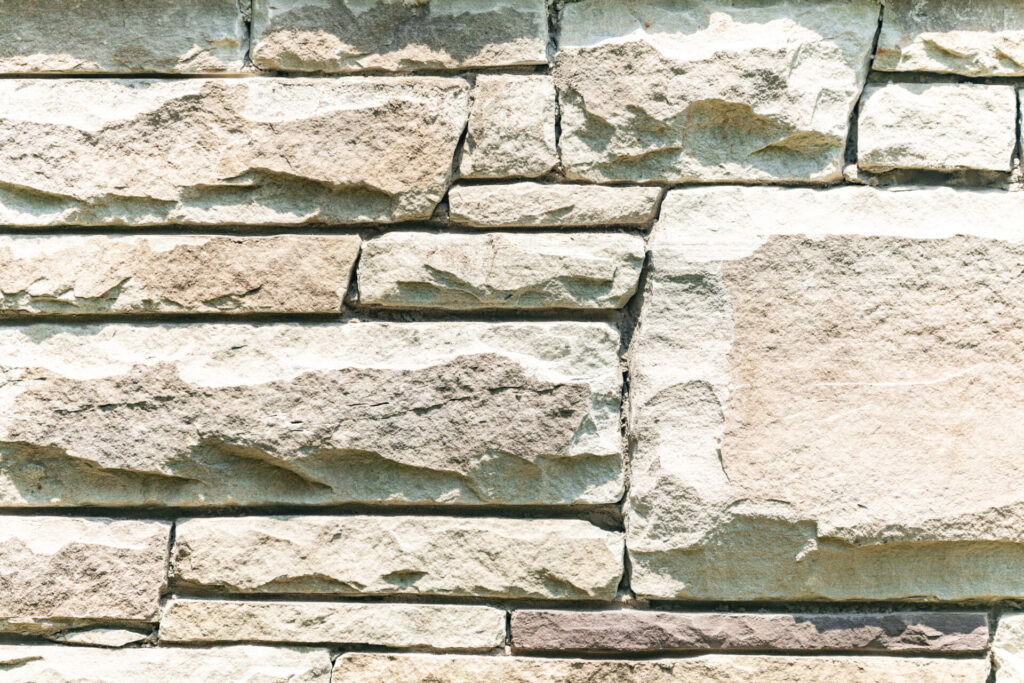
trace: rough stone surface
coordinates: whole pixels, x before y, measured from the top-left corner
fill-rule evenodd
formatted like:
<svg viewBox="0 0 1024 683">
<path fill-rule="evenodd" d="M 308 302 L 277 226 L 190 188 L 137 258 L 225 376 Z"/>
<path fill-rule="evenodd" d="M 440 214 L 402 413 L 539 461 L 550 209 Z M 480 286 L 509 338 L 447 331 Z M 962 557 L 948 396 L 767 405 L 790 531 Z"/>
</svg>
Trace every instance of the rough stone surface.
<svg viewBox="0 0 1024 683">
<path fill-rule="evenodd" d="M 559 91 L 562 133 L 560 138 L 561 162 L 568 177 L 596 181 L 655 181 L 678 182 L 729 181 L 792 181 L 831 182 L 840 180 L 850 115 L 863 87 L 880 9 L 875 0 L 846 0 L 750 2 L 695 0 L 670 5 L 658 0 L 587 0 L 565 5 L 561 15 L 559 49 L 553 70 Z"/>
<path fill-rule="evenodd" d="M 212 224 L 396 221 L 428 218 L 448 187 L 454 153 L 468 115 L 468 84 L 459 78 L 427 78 L 94 80 L 90 79 L 0 80 L 0 223 L 10 226 Z"/>
<path fill-rule="evenodd" d="M 5 505 L 200 505 L 349 502 L 552 503 L 613 503 L 623 494 L 619 408 L 621 389 L 617 329 L 605 323 L 356 323 L 319 325 L 281 324 L 34 326 L 0 328 L 0 502 Z"/>
<path fill-rule="evenodd" d="M 628 652 L 677 650 L 754 651 L 828 651 L 982 653 L 988 646 L 987 613 L 946 613 L 940 612 L 865 614 L 766 614 L 682 613 L 629 610 L 580 612 L 549 610 L 518 610 L 512 613 L 511 640 L 513 648 L 525 651 L 617 651 Z"/>
<path fill-rule="evenodd" d="M 1014 613 L 1004 613 L 999 618 L 994 639 L 992 645 L 992 652 L 996 673 L 996 681 L 1002 683 L 1019 683 L 1024 680 L 1024 614 Z"/>
<path fill-rule="evenodd" d="M 262 69 L 293 71 L 353 72 L 365 70 L 403 71 L 545 64 L 548 36 L 546 4 L 544 0 L 436 0 L 409 2 L 405 0 L 253 0 L 253 36 L 252 59 Z"/>
<path fill-rule="evenodd" d="M 472 94 L 467 137 L 460 165 L 460 176 L 471 178 L 537 177 L 549 171 L 558 164 L 555 123 L 556 115 L 556 95 L 552 77 L 544 75 L 480 75 L 476 79 Z"/>
<path fill-rule="evenodd" d="M 984 659 L 941 659 L 878 657 L 798 657 L 735 655 L 715 655 L 684 659 L 633 661 L 581 660 L 537 658 L 346 653 L 336 660 L 332 683 L 362 683 L 366 681 L 388 681 L 392 683 L 422 683 L 437 681 L 448 683 L 479 683 L 483 681 L 501 681 L 505 683 L 679 683 L 698 680 L 718 683 L 775 682 L 806 682 L 883 683 L 900 682 L 984 683 L 989 667 Z"/>
<path fill-rule="evenodd" d="M 53 517 L 5 517 L 0 518 L 0 622 L 0 630 L 34 634 L 54 633 L 75 625 L 102 621 L 141 622 L 156 621 L 160 595 L 165 583 L 170 524 L 161 522 Z"/>
<path fill-rule="evenodd" d="M 1024 559 L 1024 467 L 1016 456 L 1024 440 L 1016 397 L 1024 388 L 1018 355 L 1024 326 L 1024 292 L 1019 276 L 1024 258 L 1024 231 L 1016 217 L 1024 198 L 1015 193 L 932 190 L 885 192 L 863 187 L 830 190 L 718 187 L 670 191 L 650 242 L 651 266 L 644 311 L 631 347 L 631 430 L 637 440 L 626 519 L 634 590 L 643 597 L 708 599 L 961 599 L 1024 595 L 1024 578 L 1015 569 Z"/>
<path fill-rule="evenodd" d="M 958 74 L 971 77 L 1024 76 L 1024 5 L 1014 0 L 960 0 L 956 2 L 945 0 L 886 0 L 881 31 L 873 68 L 882 71 L 915 71 Z"/>
<path fill-rule="evenodd" d="M 213 587 L 226 593 L 402 594 L 563 599 L 613 599 L 623 571 L 623 539 L 620 533 L 608 532 L 581 520 L 526 520 L 522 519 L 388 516 L 196 518 L 179 522 L 172 557 L 171 579 L 180 585 Z"/>
<path fill-rule="evenodd" d="M 553 227 L 626 226 L 644 225 L 654 218 L 656 207 L 662 191 L 656 187 L 602 187 L 566 184 L 545 184 L 524 182 L 504 185 L 470 185 L 453 187 L 449 193 L 450 215 L 453 223 L 483 228 L 512 227 Z"/>
<path fill-rule="evenodd" d="M 505 308 L 550 308 L 573 309 L 621 308 L 635 292 L 645 254 L 645 242 L 638 236 L 604 233 L 563 234 L 524 234 L 436 235 L 411 233 L 390 233 L 366 243 L 359 265 L 359 295 L 361 303 L 388 307 L 472 309 Z"/>
<path fill-rule="evenodd" d="M 331 658 L 326 650 L 298 649 L 252 646 L 235 646 L 204 649 L 182 648 L 137 648 L 113 650 L 103 648 L 73 647 L 54 645 L 0 645 L 0 679 L 5 683 L 105 683 L 137 681 L 179 681 L 183 683 L 238 683 L 242 681 L 284 683 L 331 683 Z"/>
<path fill-rule="evenodd" d="M 957 83 L 944 84 L 892 84 L 868 87 L 861 103 L 858 128 L 858 166 L 866 171 L 881 172 L 896 169 L 917 169 L 943 171 L 980 170 L 1009 172 L 1016 143 L 1017 100 L 1013 87 Z"/>
<path fill-rule="evenodd" d="M 503 646 L 506 638 L 506 611 L 486 606 L 294 602 L 249 602 L 202 600 L 171 600 L 165 609 L 160 626 L 160 642 L 202 643 L 240 641 L 244 642 L 321 643 L 355 644 L 386 647 L 488 650 Z"/>
<path fill-rule="evenodd" d="M 133 629 L 111 628 L 84 628 L 49 635 L 48 639 L 56 642 L 79 645 L 114 648 L 123 647 L 144 642 L 150 638 L 151 633 Z"/>
<path fill-rule="evenodd" d="M 0 73 L 127 73 L 150 72 L 177 73 L 216 73 L 242 70 L 247 45 L 245 19 L 240 9 L 245 2 L 234 0 L 163 0 L 127 3 L 120 0 L 92 0 L 72 3 L 0 0 Z"/>
<path fill-rule="evenodd" d="M 340 311 L 361 242 L 357 236 L 282 235 L 269 237 L 163 236 L 146 237 L 66 236 L 0 237 L 0 315 L 22 314 L 175 313 L 217 312 L 222 313 L 335 313 Z"/>
</svg>

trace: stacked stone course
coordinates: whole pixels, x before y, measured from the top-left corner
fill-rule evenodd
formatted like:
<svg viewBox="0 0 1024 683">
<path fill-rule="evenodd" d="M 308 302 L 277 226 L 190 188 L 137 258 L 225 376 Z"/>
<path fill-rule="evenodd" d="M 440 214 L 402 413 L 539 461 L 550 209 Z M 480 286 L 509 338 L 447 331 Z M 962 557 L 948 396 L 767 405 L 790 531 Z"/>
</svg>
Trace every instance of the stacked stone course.
<svg viewBox="0 0 1024 683">
<path fill-rule="evenodd" d="M 158 681 L 333 683 L 788 681 L 1024 682 L 1024 243 L 1020 89 L 1024 87 L 1024 7 L 1014 0 L 196 0 L 0 1 L 0 683 Z"/>
</svg>

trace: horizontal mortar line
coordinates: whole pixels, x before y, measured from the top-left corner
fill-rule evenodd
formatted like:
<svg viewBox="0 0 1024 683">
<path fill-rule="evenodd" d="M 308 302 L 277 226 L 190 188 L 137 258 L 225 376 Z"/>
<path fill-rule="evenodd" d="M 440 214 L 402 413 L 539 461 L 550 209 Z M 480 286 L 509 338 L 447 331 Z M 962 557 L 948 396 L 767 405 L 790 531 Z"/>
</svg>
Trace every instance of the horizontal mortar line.
<svg viewBox="0 0 1024 683">
<path fill-rule="evenodd" d="M 923 85 L 936 84 L 962 84 L 1001 85 L 1015 87 L 1024 87 L 1024 76 L 970 76 L 959 74 L 922 71 L 886 71 L 878 69 L 872 69 L 869 73 L 866 83 L 867 86 L 879 85 L 888 83 L 901 84 L 919 84 Z"/>
<path fill-rule="evenodd" d="M 312 641 L 243 639 L 193 642 L 164 641 L 158 637 L 152 647 L 160 649 L 178 648 L 200 650 L 236 645 L 253 645 L 267 647 L 298 648 L 308 648 L 321 649 L 331 653 L 332 659 L 346 652 L 376 654 L 425 654 L 441 656 L 451 655 L 464 656 L 504 656 L 504 645 L 489 649 L 459 648 L 446 648 L 426 646 L 414 647 L 401 647 L 377 646 L 355 642 L 333 641 Z"/>
<path fill-rule="evenodd" d="M 320 80 L 340 80 L 360 78 L 468 78 L 478 75 L 551 75 L 551 63 L 530 65 L 508 65 L 469 67 L 461 67 L 453 69 L 419 69 L 412 71 L 391 71 L 380 69 L 365 69 L 343 72 L 254 70 L 207 73 L 178 73 L 137 71 L 131 72 L 96 72 L 86 73 L 64 72 L 10 72 L 0 73 L 0 80 L 75 80 L 79 79 L 120 81 L 131 80 L 235 80 L 270 79 L 295 79 L 306 78 Z"/>
<path fill-rule="evenodd" d="M 845 614 L 907 612 L 933 612 L 937 613 L 954 612 L 986 613 L 1000 605 L 1013 604 L 1018 598 L 998 598 L 990 600 L 956 600 L 917 602 L 905 599 L 853 600 L 797 600 L 782 598 L 775 600 L 758 599 L 744 600 L 669 600 L 650 598 L 639 598 L 647 604 L 647 609 L 651 611 L 694 612 L 713 612 L 747 614 L 772 614 L 777 613 L 798 614 Z"/>
<path fill-rule="evenodd" d="M 152 226 L 136 229 L 114 229 L 107 227 L 90 227 L 0 228 L 0 237 L 39 238 L 76 237 L 107 237 L 111 238 L 156 237 L 167 238 L 218 237 L 239 238 L 284 236 L 305 237 L 360 237 L 364 242 L 389 233 L 409 233 L 466 236 L 485 236 L 492 233 L 536 236 L 545 234 L 628 235 L 643 236 L 649 232 L 655 221 L 649 220 L 642 223 L 625 225 L 611 223 L 587 225 L 503 226 L 474 227 L 463 224 L 448 224 L 423 222 L 409 223 L 379 224 L 372 226 L 355 226 L 339 229 L 321 227 L 279 228 L 261 228 L 257 226 L 230 228 L 213 227 L 209 229 L 183 230 L 178 226 L 171 226 L 167 229 Z"/>
<path fill-rule="evenodd" d="M 642 661 L 672 659 L 691 659 L 704 656 L 730 656 L 801 657 L 828 657 L 845 656 L 890 658 L 965 659 L 981 659 L 987 657 L 987 649 L 968 652 L 956 652 L 881 650 L 780 650 L 763 648 L 746 650 L 732 649 L 686 650 L 657 650 L 633 652 L 560 650 L 540 651 L 525 651 L 512 646 L 512 656 L 542 659 L 562 659 Z"/>
</svg>

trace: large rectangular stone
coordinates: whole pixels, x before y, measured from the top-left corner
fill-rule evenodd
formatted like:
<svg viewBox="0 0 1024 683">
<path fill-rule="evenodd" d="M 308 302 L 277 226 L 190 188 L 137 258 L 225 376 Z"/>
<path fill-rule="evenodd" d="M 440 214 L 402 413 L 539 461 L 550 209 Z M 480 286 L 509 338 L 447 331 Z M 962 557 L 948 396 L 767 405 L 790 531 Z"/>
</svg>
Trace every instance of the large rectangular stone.
<svg viewBox="0 0 1024 683">
<path fill-rule="evenodd" d="M 265 237 L 187 236 L 62 236 L 0 237 L 0 315 L 35 314 L 159 313 L 339 313 L 360 247 L 359 236 L 284 235 Z"/>
<path fill-rule="evenodd" d="M 214 588 L 224 593 L 267 593 L 372 595 L 409 594 L 514 598 L 574 599 L 613 599 L 623 572 L 623 539 L 620 533 L 606 531 L 580 520 L 386 516 L 298 516 L 282 517 L 197 518 L 180 521 L 172 554 L 171 575 L 177 586 Z"/>
<path fill-rule="evenodd" d="M 926 653 L 984 653 L 988 645 L 988 618 L 985 612 L 925 612 L 805 614 L 725 613 L 690 613 L 631 610 L 600 611 L 516 610 L 511 617 L 511 645 L 517 651 L 604 652 L 690 651 L 831 651 Z"/>
<path fill-rule="evenodd" d="M 430 234 L 411 232 L 393 232 L 367 242 L 360 259 L 358 277 L 360 302 L 367 305 L 406 308 L 493 309 L 513 308 L 610 309 L 623 307 L 635 292 L 645 256 L 645 243 L 639 236 L 604 233 L 552 234 L 520 234 L 494 233 L 474 235 Z"/>
<path fill-rule="evenodd" d="M 0 226 L 106 225 L 339 223 L 427 219 L 448 188 L 455 151 L 468 116 L 468 84 L 460 78 L 410 78 L 290 79 L 0 79 Z"/>
<path fill-rule="evenodd" d="M 253 0 L 253 35 L 252 60 L 262 69 L 291 71 L 350 72 L 367 70 L 406 71 L 546 64 L 548 38 L 546 0 L 432 0 L 428 2 L 409 2 L 405 0 Z"/>
<path fill-rule="evenodd" d="M 605 323 L 352 323 L 342 324 L 223 324 L 196 326 L 183 324 L 0 327 L 0 377 L 0 505 L 213 505 L 274 503 L 423 502 L 482 504 L 614 503 L 623 493 L 619 415 L 621 388 L 617 329 Z"/>
<path fill-rule="evenodd" d="M 650 273 L 639 327 L 631 348 L 630 430 L 637 440 L 627 512 L 633 588 L 641 596 L 678 599 L 917 599 L 962 600 L 1024 595 L 1024 575 L 1015 569 L 1024 561 L 1024 464 L 1016 455 L 1024 445 L 1019 397 L 1024 391 L 1024 375 L 1019 356 L 1024 326 L 1024 227 L 1020 222 L 1024 199 L 1019 193 L 926 189 L 892 193 L 858 186 L 831 190 L 721 187 L 670 191 L 650 241 Z"/>
<path fill-rule="evenodd" d="M 45 634 L 100 622 L 152 622 L 157 621 L 160 595 L 165 586 L 170 524 L 163 522 L 39 516 L 35 517 L 3 516 L 0 522 L 0 630 L 34 634 Z"/>
<path fill-rule="evenodd" d="M 813 683 L 889 683 L 895 681 L 914 681 L 920 683 L 984 683 L 990 667 L 985 659 L 948 659 L 873 657 L 797 657 L 742 655 L 715 655 L 692 658 L 637 661 L 465 656 L 410 654 L 379 654 L 345 653 L 335 661 L 332 683 L 363 683 L 367 681 L 387 681 L 391 683 L 423 683 L 427 681 L 442 681 L 446 683 L 476 683 L 495 681 L 518 683 L 687 683 L 694 681 L 786 683 L 794 681 Z"/>
<path fill-rule="evenodd" d="M 595 181 L 719 182 L 724 181 L 800 181 L 826 183 L 840 181 L 850 117 L 865 81 L 880 9 L 876 0 L 767 1 L 693 0 L 671 3 L 660 0 L 587 0 L 566 4 L 561 14 L 559 45 L 553 71 L 559 92 L 561 119 L 560 153 L 567 177 Z"/>
<path fill-rule="evenodd" d="M 121 0 L 90 0 L 79 2 L 57 2 L 14 0 L 0 0 L 0 73 L 129 73 L 152 72 L 175 73 L 217 73 L 242 71 L 247 45 L 247 28 L 242 9 L 248 5 L 248 0 L 149 0 L 143 2 L 125 2 Z"/>
<path fill-rule="evenodd" d="M 504 645 L 506 638 L 506 614 L 505 610 L 484 606 L 454 605 L 313 602 L 266 602 L 176 599 L 168 602 L 160 622 L 160 642 L 165 643 L 251 642 L 356 644 L 382 647 L 475 650 L 490 650 Z"/>
<path fill-rule="evenodd" d="M 450 216 L 453 223 L 481 228 L 515 227 L 522 228 L 545 227 L 637 226 L 645 225 L 653 219 L 662 189 L 655 187 L 603 187 L 567 184 L 544 184 L 528 182 L 503 185 L 470 185 L 453 187 L 449 193 Z"/>
</svg>

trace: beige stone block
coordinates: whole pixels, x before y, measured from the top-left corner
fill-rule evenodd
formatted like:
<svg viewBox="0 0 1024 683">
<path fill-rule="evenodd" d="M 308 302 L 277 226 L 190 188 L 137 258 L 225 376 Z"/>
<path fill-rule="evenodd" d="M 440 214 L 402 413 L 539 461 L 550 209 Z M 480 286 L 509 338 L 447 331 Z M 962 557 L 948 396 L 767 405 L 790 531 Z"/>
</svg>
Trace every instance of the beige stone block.
<svg viewBox="0 0 1024 683">
<path fill-rule="evenodd" d="M 513 227 L 523 228 L 544 227 L 632 226 L 644 226 L 653 218 L 662 189 L 655 187 L 605 187 L 569 184 L 544 184 L 529 182 L 494 185 L 466 185 L 453 187 L 449 194 L 451 221 L 456 224 L 484 228 Z"/>
</svg>

